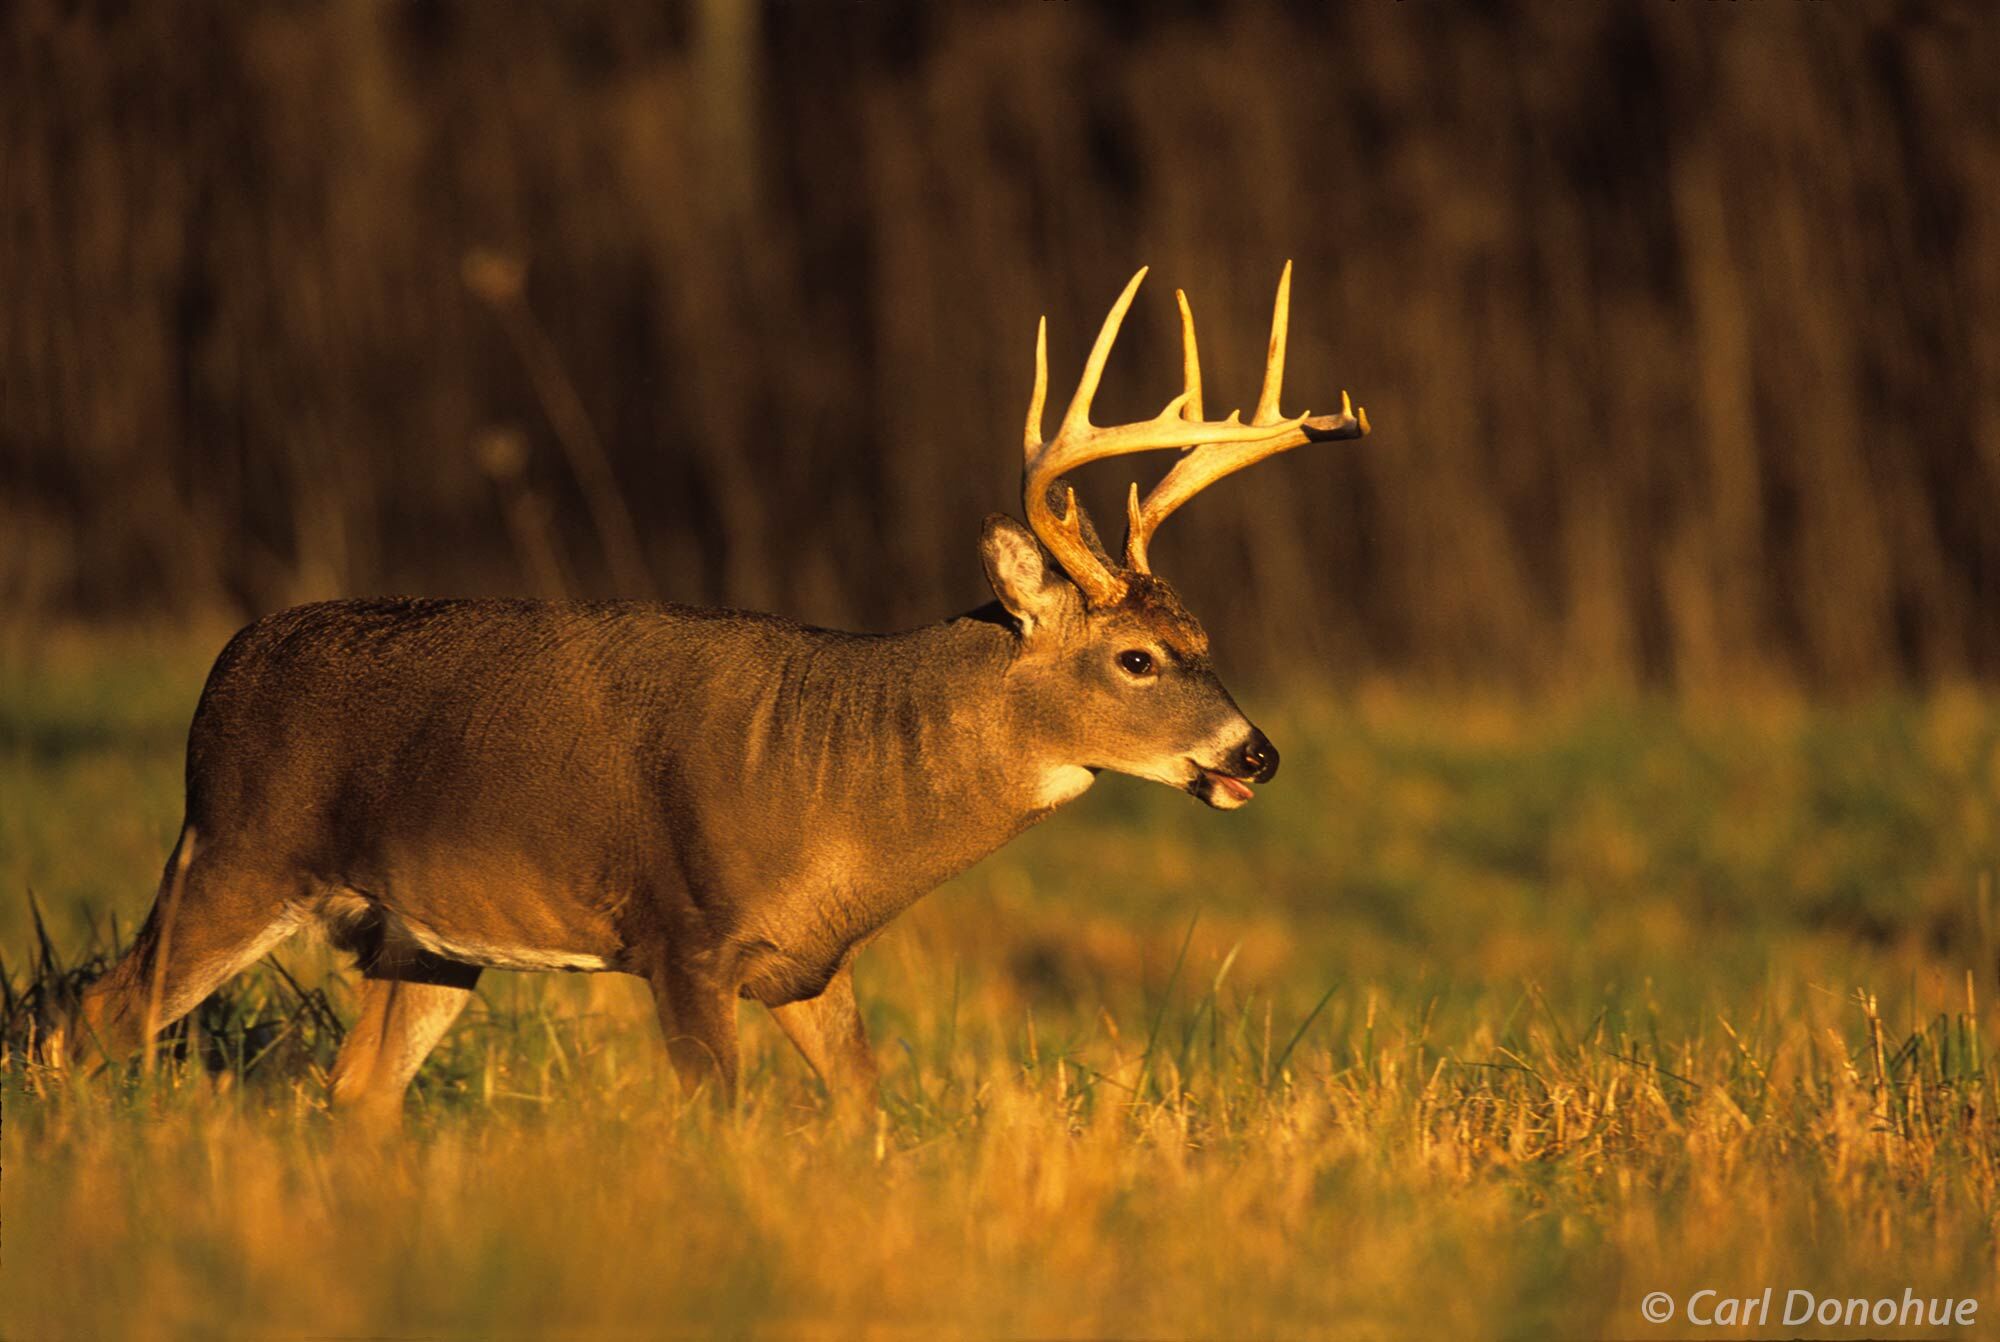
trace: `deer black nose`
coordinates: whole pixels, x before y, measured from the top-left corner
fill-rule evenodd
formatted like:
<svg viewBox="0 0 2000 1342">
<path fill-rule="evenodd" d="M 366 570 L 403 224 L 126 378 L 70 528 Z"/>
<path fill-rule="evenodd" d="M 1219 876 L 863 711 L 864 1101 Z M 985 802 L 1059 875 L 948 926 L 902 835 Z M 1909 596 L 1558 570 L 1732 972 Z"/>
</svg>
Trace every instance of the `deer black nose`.
<svg viewBox="0 0 2000 1342">
<path fill-rule="evenodd" d="M 1279 752 L 1263 733 L 1253 727 L 1239 752 L 1238 763 L 1241 775 L 1259 783 L 1267 782 L 1276 774 L 1279 764 Z"/>
</svg>

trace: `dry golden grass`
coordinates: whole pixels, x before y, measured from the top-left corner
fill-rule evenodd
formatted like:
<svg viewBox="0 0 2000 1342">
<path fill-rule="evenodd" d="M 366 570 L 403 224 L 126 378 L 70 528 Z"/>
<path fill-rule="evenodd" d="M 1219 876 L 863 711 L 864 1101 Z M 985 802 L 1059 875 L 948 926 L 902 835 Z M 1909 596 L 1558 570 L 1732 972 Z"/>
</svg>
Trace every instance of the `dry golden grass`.
<svg viewBox="0 0 2000 1342">
<path fill-rule="evenodd" d="M 1200 1000 L 1174 1008 L 1149 1057 L 1141 1033 L 1033 1043 L 1007 1004 L 962 1002 L 964 1038 L 901 1070 L 878 1124 L 829 1121 L 806 1081 L 764 1041 L 745 1113 L 725 1118 L 661 1095 L 645 1029 L 605 1024 L 530 1058 L 547 1017 L 511 1018 L 488 1032 L 460 1101 L 431 1096 L 404 1140 L 377 1149 L 327 1123 L 314 1077 L 221 1087 L 190 1069 L 135 1095 L 98 1083 L 31 1100 L 11 1081 L 5 1137 L 9 1336 L 186 1336 L 220 1331 L 354 1336 L 846 1333 L 1066 1336 L 1646 1335 L 1635 1309 L 1644 1292 L 1804 1287 L 1823 1294 L 1989 1296 L 1993 1282 L 1994 1100 L 1975 1013 L 1941 1011 L 1923 1030 L 1876 1039 L 1864 1005 L 1806 996 L 1780 1020 L 1662 1034 L 1567 1026 L 1524 1001 L 1516 1022 L 1488 1001 L 1441 1027 L 1400 1001 L 1302 1044 L 1282 1066 L 1267 1065 L 1261 1021 Z"/>
</svg>

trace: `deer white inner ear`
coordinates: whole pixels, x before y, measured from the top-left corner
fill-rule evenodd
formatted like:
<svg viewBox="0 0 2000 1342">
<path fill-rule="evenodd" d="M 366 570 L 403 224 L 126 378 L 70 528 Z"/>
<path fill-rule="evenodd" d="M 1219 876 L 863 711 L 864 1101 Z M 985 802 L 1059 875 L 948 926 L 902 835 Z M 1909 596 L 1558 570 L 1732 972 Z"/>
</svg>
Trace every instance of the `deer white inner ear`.
<svg viewBox="0 0 2000 1342">
<path fill-rule="evenodd" d="M 1033 536 L 1017 525 L 990 526 L 983 545 L 986 570 L 994 592 L 1006 609 L 1019 621 L 1024 635 L 1032 633 L 1037 625 L 1053 618 L 1062 606 L 1064 582 L 1050 573 L 1040 547 Z"/>
</svg>

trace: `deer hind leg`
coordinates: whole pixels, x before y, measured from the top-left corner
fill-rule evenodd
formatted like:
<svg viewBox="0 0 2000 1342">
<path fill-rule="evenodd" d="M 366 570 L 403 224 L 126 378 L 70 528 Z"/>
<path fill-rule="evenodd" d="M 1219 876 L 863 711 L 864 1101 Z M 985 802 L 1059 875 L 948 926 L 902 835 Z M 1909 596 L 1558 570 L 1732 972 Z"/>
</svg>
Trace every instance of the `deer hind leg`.
<svg viewBox="0 0 2000 1342">
<path fill-rule="evenodd" d="M 363 973 L 359 1015 L 336 1056 L 330 1082 L 330 1106 L 378 1125 L 399 1122 L 404 1094 L 425 1060 L 467 1004 L 482 969 L 417 949 L 393 935 L 379 909 L 358 920 L 350 919 L 334 929 L 335 941 L 358 951 Z"/>
<path fill-rule="evenodd" d="M 140 1048 L 150 1035 L 182 1018 L 229 978 L 256 961 L 299 927 L 300 918 L 286 882 L 228 849 L 195 845 L 183 868 L 182 855 L 190 842 L 185 833 L 167 866 L 155 904 L 131 946 L 101 978 L 85 990 L 78 1012 L 62 1035 L 50 1043 L 49 1060 L 55 1063 L 92 1057 L 118 1062 Z"/>
</svg>

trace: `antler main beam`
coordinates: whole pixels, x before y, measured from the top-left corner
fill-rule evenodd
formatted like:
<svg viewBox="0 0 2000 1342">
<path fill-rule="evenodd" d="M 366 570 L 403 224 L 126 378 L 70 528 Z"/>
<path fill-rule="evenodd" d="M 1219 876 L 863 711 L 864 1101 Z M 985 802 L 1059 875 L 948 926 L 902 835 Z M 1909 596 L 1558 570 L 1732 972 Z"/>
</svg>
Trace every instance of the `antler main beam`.
<svg viewBox="0 0 2000 1342">
<path fill-rule="evenodd" d="M 1130 583 L 1087 542 L 1073 489 L 1064 488 L 1060 515 L 1050 504 L 1054 484 L 1066 473 L 1091 461 L 1143 451 L 1190 449 L 1142 503 L 1135 484 L 1129 494 L 1125 568 L 1147 573 L 1146 545 L 1162 520 L 1210 483 L 1267 457 L 1307 442 L 1363 437 L 1369 431 L 1365 411 L 1353 409 L 1344 391 L 1339 415 L 1284 417 L 1279 409 L 1287 338 L 1291 264 L 1287 262 L 1277 292 L 1264 378 L 1255 415 L 1246 425 L 1235 410 L 1221 420 L 1204 419 L 1199 361 L 1193 317 L 1184 292 L 1176 291 L 1182 321 L 1184 388 L 1152 419 L 1114 426 L 1093 426 L 1088 416 L 1106 361 L 1147 268 L 1137 270 L 1108 313 L 1054 439 L 1043 443 L 1042 426 L 1047 387 L 1046 319 L 1038 326 L 1035 381 L 1024 433 L 1024 503 L 1031 527 L 1092 604 L 1110 604 L 1123 596 Z"/>
</svg>

